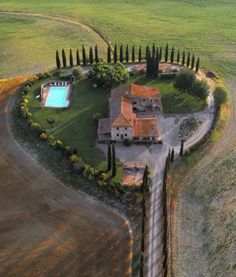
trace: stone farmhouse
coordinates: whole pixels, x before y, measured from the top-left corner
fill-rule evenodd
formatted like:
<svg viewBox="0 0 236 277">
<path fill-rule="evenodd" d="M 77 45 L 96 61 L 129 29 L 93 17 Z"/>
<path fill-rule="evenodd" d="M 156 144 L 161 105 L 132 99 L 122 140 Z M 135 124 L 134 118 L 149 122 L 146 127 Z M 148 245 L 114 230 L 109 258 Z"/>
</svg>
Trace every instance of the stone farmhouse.
<svg viewBox="0 0 236 277">
<path fill-rule="evenodd" d="M 129 86 L 121 86 L 112 90 L 110 99 L 109 100 L 109 118 L 103 118 L 99 120 L 98 127 L 98 142 L 117 141 L 123 141 L 126 139 L 132 140 L 135 142 L 150 142 L 157 143 L 160 139 L 160 133 L 155 111 L 162 110 L 160 90 L 157 88 L 148 87 L 133 84 Z"/>
</svg>

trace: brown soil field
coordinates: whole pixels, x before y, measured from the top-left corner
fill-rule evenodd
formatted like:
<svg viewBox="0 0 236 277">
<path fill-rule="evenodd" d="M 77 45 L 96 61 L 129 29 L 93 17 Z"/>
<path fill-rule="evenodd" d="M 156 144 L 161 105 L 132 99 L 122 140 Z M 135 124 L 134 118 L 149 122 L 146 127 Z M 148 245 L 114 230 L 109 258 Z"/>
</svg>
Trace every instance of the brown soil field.
<svg viewBox="0 0 236 277">
<path fill-rule="evenodd" d="M 8 104 L 10 96 L 19 84 L 24 81 L 26 76 L 13 79 L 0 81 L 0 143 L 1 147 L 0 156 L 0 276 L 74 276 L 87 277 L 130 276 L 131 251 L 132 243 L 130 229 L 127 221 L 113 210 L 85 195 L 76 192 L 67 187 L 34 162 L 16 143 L 10 134 L 8 123 Z"/>
</svg>

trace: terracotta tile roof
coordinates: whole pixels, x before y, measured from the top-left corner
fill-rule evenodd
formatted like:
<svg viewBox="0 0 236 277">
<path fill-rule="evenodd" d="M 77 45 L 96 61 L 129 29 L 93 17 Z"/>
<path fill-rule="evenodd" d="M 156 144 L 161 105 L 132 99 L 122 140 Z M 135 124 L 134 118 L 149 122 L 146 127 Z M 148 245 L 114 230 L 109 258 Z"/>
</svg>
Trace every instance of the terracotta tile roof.
<svg viewBox="0 0 236 277">
<path fill-rule="evenodd" d="M 154 117 L 150 117 L 152 118 L 136 118 L 133 133 L 134 131 L 134 137 L 159 137 L 160 135 L 160 133 L 157 121 L 158 120 Z"/>
<path fill-rule="evenodd" d="M 159 66 L 159 70 L 170 70 L 172 68 L 172 64 L 165 63 L 161 63 Z"/>
<path fill-rule="evenodd" d="M 132 127 L 134 123 L 136 116 L 133 112 L 132 104 L 130 101 L 130 100 L 123 96 L 121 96 L 120 111 L 120 113 L 115 119 L 112 123 L 112 127 Z"/>
<path fill-rule="evenodd" d="M 154 88 L 145 86 L 135 85 L 137 84 L 132 84 L 130 93 L 135 96 L 139 96 L 151 99 L 160 97 L 160 92 L 159 88 Z"/>
</svg>

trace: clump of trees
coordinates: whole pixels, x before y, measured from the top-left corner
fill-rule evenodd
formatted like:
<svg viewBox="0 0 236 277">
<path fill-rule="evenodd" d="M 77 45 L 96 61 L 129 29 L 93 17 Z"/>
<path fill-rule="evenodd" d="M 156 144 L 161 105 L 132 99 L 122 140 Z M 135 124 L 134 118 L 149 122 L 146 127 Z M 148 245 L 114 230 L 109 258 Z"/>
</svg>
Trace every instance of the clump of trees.
<svg viewBox="0 0 236 277">
<path fill-rule="evenodd" d="M 176 75 L 176 79 L 174 85 L 175 88 L 181 91 L 184 91 L 190 94 L 199 98 L 206 98 L 208 94 L 208 91 L 209 87 L 206 81 L 198 80 L 196 77 L 194 72 L 189 69 L 183 69 Z"/>
<path fill-rule="evenodd" d="M 94 83 L 98 86 L 101 87 L 112 88 L 110 87 L 116 86 L 122 83 L 125 83 L 128 79 L 128 72 L 124 66 L 124 65 L 118 62 L 114 65 L 113 66 L 108 64 L 107 62 L 101 61 L 91 67 L 89 72 L 88 77 Z"/>
<path fill-rule="evenodd" d="M 81 67 L 79 66 L 75 66 L 74 68 L 73 66 L 72 73 L 72 74 L 75 80 L 79 80 L 79 79 L 83 78 L 83 71 Z"/>
<path fill-rule="evenodd" d="M 215 104 L 219 107 L 223 104 L 227 102 L 228 100 L 228 92 L 226 88 L 222 85 L 217 85 L 214 91 L 214 94 Z"/>
</svg>

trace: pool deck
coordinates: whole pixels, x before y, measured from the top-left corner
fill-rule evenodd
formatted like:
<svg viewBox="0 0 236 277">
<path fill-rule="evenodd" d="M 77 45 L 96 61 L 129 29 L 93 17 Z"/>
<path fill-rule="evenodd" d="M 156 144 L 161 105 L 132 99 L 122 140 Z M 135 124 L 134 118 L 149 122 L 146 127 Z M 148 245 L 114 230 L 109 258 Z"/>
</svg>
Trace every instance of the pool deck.
<svg viewBox="0 0 236 277">
<path fill-rule="evenodd" d="M 47 83 L 42 85 L 41 88 L 41 107 L 44 108 L 66 108 L 70 105 L 71 99 L 71 82 L 67 81 L 50 81 Z M 62 87 L 66 87 L 68 88 L 66 97 L 66 101 L 69 103 L 68 106 L 63 107 L 53 106 L 46 106 L 47 99 L 50 93 L 50 90 L 53 86 L 53 88 L 58 87 L 58 88 Z"/>
</svg>

